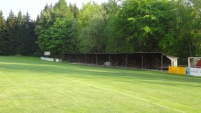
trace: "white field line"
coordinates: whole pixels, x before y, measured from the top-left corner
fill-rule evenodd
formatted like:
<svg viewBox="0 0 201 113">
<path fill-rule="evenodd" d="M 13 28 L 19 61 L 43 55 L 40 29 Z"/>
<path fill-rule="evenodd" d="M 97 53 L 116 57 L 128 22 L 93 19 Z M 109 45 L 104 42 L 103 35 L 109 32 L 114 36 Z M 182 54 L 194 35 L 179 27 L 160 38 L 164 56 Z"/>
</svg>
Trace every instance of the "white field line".
<svg viewBox="0 0 201 113">
<path fill-rule="evenodd" d="M 185 113 L 184 111 L 181 111 L 177 109 L 175 109 L 165 106 L 164 105 L 152 102 L 149 101 L 142 98 L 136 97 L 135 96 L 123 93 L 111 91 L 103 88 L 97 87 L 93 85 L 82 82 L 76 80 L 70 79 L 60 75 L 57 75 L 60 77 L 64 79 L 72 81 L 77 83 L 86 85 L 91 87 L 95 87 L 94 88 L 109 92 L 113 93 L 117 94 L 115 93 L 129 97 L 131 97 L 141 101 L 145 101 L 144 102 L 152 104 L 163 108 L 176 111 L 176 112 Z"/>
</svg>

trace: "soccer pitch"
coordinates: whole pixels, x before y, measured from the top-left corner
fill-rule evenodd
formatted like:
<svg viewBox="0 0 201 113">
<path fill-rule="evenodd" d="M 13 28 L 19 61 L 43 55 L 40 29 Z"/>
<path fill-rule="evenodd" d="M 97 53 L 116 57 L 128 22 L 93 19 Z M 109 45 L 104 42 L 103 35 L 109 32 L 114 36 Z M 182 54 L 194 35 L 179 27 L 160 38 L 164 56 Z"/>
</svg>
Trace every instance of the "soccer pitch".
<svg viewBox="0 0 201 113">
<path fill-rule="evenodd" d="M 64 63 L 58 63 L 42 61 L 38 58 L 28 57 L 0 57 L 0 113 L 178 113 L 182 112 L 195 113 L 201 112 L 201 78 L 197 77 L 185 76 L 169 74 L 166 72 L 147 71 L 119 69 L 105 68 L 80 65 L 76 65 Z"/>
</svg>

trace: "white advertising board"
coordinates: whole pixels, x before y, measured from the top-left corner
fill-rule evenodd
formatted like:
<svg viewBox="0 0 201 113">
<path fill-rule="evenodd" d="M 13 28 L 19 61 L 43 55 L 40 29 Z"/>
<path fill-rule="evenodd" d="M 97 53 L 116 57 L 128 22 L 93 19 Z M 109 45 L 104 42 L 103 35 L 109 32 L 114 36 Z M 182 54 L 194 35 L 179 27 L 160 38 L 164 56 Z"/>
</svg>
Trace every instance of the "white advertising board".
<svg viewBox="0 0 201 113">
<path fill-rule="evenodd" d="M 44 54 L 46 56 L 50 56 L 50 52 L 49 51 L 45 51 Z"/>
<path fill-rule="evenodd" d="M 201 68 L 187 68 L 187 73 L 188 75 L 199 76 L 201 77 Z"/>
<path fill-rule="evenodd" d="M 49 61 L 53 62 L 54 60 L 54 58 L 42 57 L 41 56 L 41 60 Z"/>
</svg>

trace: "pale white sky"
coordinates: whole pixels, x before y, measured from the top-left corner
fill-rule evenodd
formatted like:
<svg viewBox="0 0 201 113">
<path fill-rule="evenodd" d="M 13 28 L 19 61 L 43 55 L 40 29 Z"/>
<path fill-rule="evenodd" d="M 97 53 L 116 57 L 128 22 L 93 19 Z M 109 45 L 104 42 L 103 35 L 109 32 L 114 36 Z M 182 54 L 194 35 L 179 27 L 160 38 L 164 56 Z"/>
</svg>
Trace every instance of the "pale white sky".
<svg viewBox="0 0 201 113">
<path fill-rule="evenodd" d="M 0 0 L 0 10 L 2 10 L 5 18 L 7 18 L 8 15 L 11 10 L 12 8 L 12 10 L 15 14 L 16 16 L 20 10 L 21 10 L 23 14 L 26 14 L 27 10 L 28 11 L 32 19 L 35 19 L 37 16 L 39 14 L 46 4 L 51 4 L 52 2 L 53 6 L 57 1 L 58 3 L 58 0 Z M 79 8 L 81 8 L 83 3 L 85 4 L 90 1 L 91 1 L 91 0 L 71 0 L 66 0 L 68 4 L 71 3 L 76 3 Z M 109 0 L 92 0 L 99 4 L 103 2 L 107 2 Z"/>
</svg>

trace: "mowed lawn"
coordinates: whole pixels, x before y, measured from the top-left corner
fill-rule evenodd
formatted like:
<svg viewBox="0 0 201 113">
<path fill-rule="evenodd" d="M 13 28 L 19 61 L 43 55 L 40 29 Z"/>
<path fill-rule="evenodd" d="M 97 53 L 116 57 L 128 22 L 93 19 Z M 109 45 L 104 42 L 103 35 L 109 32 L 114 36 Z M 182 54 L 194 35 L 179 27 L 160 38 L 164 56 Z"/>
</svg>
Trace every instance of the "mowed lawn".
<svg viewBox="0 0 201 113">
<path fill-rule="evenodd" d="M 185 76 L 169 74 L 165 72 L 119 69 L 96 67 L 63 63 L 58 63 L 42 61 L 38 58 L 28 57 L 0 57 L 0 113 L 178 113 L 182 112 L 193 113 L 197 113 L 201 112 L 201 78 L 197 77 Z"/>
</svg>

